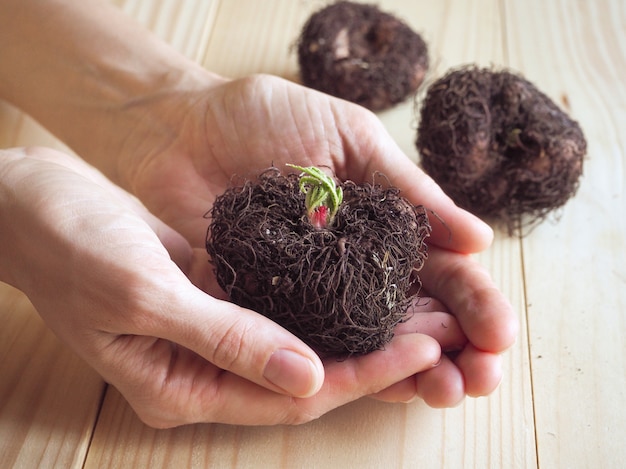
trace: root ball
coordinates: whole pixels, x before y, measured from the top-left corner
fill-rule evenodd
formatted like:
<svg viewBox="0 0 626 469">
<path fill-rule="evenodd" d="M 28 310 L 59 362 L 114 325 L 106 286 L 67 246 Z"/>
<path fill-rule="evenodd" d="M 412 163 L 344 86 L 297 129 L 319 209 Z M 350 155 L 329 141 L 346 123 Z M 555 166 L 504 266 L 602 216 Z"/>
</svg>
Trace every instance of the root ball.
<svg viewBox="0 0 626 469">
<path fill-rule="evenodd" d="M 295 174 L 282 175 L 277 168 L 271 168 L 260 175 L 257 179 L 229 189 L 216 200 L 210 214 L 211 221 L 207 235 L 206 246 L 219 283 L 234 303 L 265 315 L 296 335 L 322 355 L 343 356 L 365 354 L 384 347 L 392 338 L 395 326 L 404 318 L 419 289 L 418 271 L 428 256 L 425 241 L 431 230 L 425 208 L 416 207 L 400 196 L 398 190 L 374 184 L 358 185 L 349 181 L 342 183 L 344 198 L 332 225 L 322 229 L 315 229 L 306 214 L 305 199 L 299 188 L 299 176 Z"/>
<path fill-rule="evenodd" d="M 512 232 L 541 221 L 551 211 L 563 205 L 577 191 L 587 145 L 579 124 L 570 118 L 548 97 L 527 80 L 515 73 L 466 66 L 450 72 L 430 86 L 422 103 L 416 144 L 424 170 L 461 206 L 480 216 L 504 222 Z"/>
<path fill-rule="evenodd" d="M 392 15 L 381 11 L 376 6 L 344 1 L 340 1 L 324 8 L 312 15 L 304 26 L 298 41 L 298 58 L 302 82 L 307 86 L 356 103 L 375 111 L 386 109 L 402 101 L 418 89 L 428 68 L 428 53 L 425 41 L 406 24 Z"/>
</svg>

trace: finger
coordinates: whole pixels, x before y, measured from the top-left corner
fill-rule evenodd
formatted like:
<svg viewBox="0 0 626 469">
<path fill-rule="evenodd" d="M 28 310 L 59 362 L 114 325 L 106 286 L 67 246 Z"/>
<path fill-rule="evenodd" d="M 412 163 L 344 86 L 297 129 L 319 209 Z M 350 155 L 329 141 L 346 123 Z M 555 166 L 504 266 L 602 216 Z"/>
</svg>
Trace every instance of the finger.
<svg viewBox="0 0 626 469">
<path fill-rule="evenodd" d="M 215 299 L 198 290 L 184 292 L 175 300 L 170 300 L 170 305 L 175 305 L 172 311 L 163 317 L 153 334 L 184 346 L 190 349 L 218 367 L 275 392 L 298 397 L 308 397 L 319 391 L 324 379 L 324 368 L 318 356 L 299 339 L 275 323 L 261 315 L 228 302 Z"/>
<path fill-rule="evenodd" d="M 376 172 L 381 172 L 395 186 L 401 189 L 404 196 L 416 205 L 423 205 L 436 215 L 430 219 L 433 229 L 430 242 L 441 247 L 467 253 L 481 251 L 490 245 L 493 239 L 493 230 L 481 220 L 468 212 L 457 207 L 436 183 L 409 159 L 391 137 L 377 117 L 363 109 L 347 105 L 349 111 L 337 116 L 337 125 L 339 129 L 346 128 L 352 132 L 344 137 L 344 144 L 346 148 L 346 165 L 348 170 L 357 170 L 363 179 L 369 181 Z"/>
<path fill-rule="evenodd" d="M 119 362 L 113 364 L 113 372 L 102 375 L 119 388 L 143 421 L 155 427 L 163 428 L 198 422 L 212 422 L 245 425 L 295 424 L 310 421 L 335 408 L 366 395 L 375 393 L 408 379 L 423 370 L 431 368 L 440 358 L 439 346 L 431 338 L 417 334 L 408 334 L 393 340 L 386 350 L 340 361 L 334 360 L 327 361 L 326 379 L 322 388 L 315 396 L 308 398 L 296 398 L 278 393 L 254 383 L 239 375 L 219 369 L 189 350 L 164 341 L 147 337 L 126 337 L 114 342 L 114 355 Z M 137 367 L 137 357 L 142 357 L 141 366 Z"/>
<path fill-rule="evenodd" d="M 377 393 L 422 371 L 430 368 L 439 361 L 440 351 L 437 343 L 429 337 L 418 334 L 408 334 L 394 339 L 385 350 L 373 352 L 367 355 L 339 361 L 326 361 L 326 378 L 323 386 L 317 394 L 307 399 L 290 399 L 259 388 L 230 373 L 224 376 L 215 398 L 204 411 L 204 420 L 240 424 L 297 424 L 314 420 L 329 411 L 364 396 Z M 247 409 L 242 416 L 241 408 Z"/>
<path fill-rule="evenodd" d="M 419 298 L 415 302 L 408 310 L 406 320 L 399 324 L 395 330 L 395 334 L 416 333 L 421 333 L 429 336 L 438 341 L 441 347 L 444 352 L 459 350 L 467 343 L 467 339 L 454 316 L 447 312 L 445 306 L 437 300 L 432 298 Z"/>
<path fill-rule="evenodd" d="M 469 344 L 458 356 L 455 360 L 455 363 L 462 373 L 464 377 L 466 395 L 474 397 L 484 396 L 493 392 L 498 386 L 502 378 L 502 359 L 500 355 L 481 351 Z"/>
<path fill-rule="evenodd" d="M 489 395 L 497 388 L 502 378 L 501 356 L 481 351 L 469 345 L 457 357 L 454 361 L 444 355 L 439 365 L 393 385 L 370 397 L 387 402 L 409 402 L 420 396 L 429 406 L 436 408 L 454 407 L 462 401 L 465 395 L 476 397 Z"/>
<path fill-rule="evenodd" d="M 393 403 L 408 403 L 413 401 L 417 398 L 416 375 L 414 375 L 394 384 L 383 390 L 377 393 L 372 394 L 368 397 L 384 402 Z"/>
<path fill-rule="evenodd" d="M 470 213 L 458 207 L 443 191 L 438 185 L 409 159 L 403 155 L 398 155 L 398 164 L 392 167 L 381 169 L 393 184 L 403 190 L 402 195 L 416 205 L 422 205 L 427 209 L 432 230 L 428 242 L 443 248 L 465 253 L 471 253 L 483 251 L 490 246 L 493 240 L 493 230 L 484 222 Z M 382 162 L 389 162 L 387 158 Z"/>
<path fill-rule="evenodd" d="M 488 352 L 499 353 L 511 346 L 514 342 L 518 331 L 518 322 L 510 303 L 496 287 L 486 270 L 476 261 L 469 256 L 431 247 L 428 260 L 420 274 L 420 278 L 428 292 L 445 303 L 448 309 L 456 318 L 468 339 L 475 347 Z"/>
<path fill-rule="evenodd" d="M 459 404 L 465 398 L 465 387 L 463 375 L 459 369 L 449 358 L 444 355 L 439 365 L 416 376 L 417 395 L 425 401 L 425 403 L 434 408 L 440 408 L 453 407 Z"/>
</svg>

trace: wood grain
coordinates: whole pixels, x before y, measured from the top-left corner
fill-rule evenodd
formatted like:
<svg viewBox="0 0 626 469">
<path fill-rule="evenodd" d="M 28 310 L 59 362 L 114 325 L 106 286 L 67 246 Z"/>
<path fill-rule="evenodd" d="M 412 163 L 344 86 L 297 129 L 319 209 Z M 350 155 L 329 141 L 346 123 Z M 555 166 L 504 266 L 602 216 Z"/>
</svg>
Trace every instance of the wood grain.
<svg viewBox="0 0 626 469">
<path fill-rule="evenodd" d="M 417 402 L 407 405 L 392 405 L 364 399 L 343 407 L 309 424 L 297 427 L 243 427 L 206 424 L 159 431 L 143 425 L 119 393 L 109 387 L 46 328 L 26 298 L 13 288 L 0 285 L 0 467 L 170 468 L 239 467 L 327 467 L 554 468 L 621 467 L 626 457 L 626 361 L 626 220 L 626 138 L 622 130 L 626 117 L 626 9 L 622 0 L 574 1 L 567 0 L 514 2 L 503 0 L 380 0 L 381 7 L 399 15 L 424 36 L 431 49 L 430 81 L 452 67 L 473 61 L 486 66 L 509 66 L 522 72 L 581 122 L 589 143 L 584 178 L 577 196 L 563 208 L 557 221 L 547 221 L 521 240 L 497 231 L 494 246 L 478 256 L 519 313 L 521 332 L 516 345 L 503 356 L 504 378 L 498 390 L 488 398 L 468 399 L 456 409 L 436 410 Z M 272 73 L 297 82 L 297 60 L 291 48 L 306 17 L 325 2 L 318 0 L 113 0 L 120 8 L 184 54 L 216 72 L 234 78 L 256 73 Z M 26 115 L 0 101 L 0 146 L 35 144 L 68 149 Z M 378 116 L 406 154 L 417 162 L 415 102 L 410 100 Z"/>
<path fill-rule="evenodd" d="M 54 467 L 81 468 L 86 455 L 91 434 L 102 396 L 104 385 L 101 379 L 81 360 L 58 341 L 37 315 L 30 303 L 22 293 L 6 285 L 0 283 L 0 391 L 0 451 L 1 467 Z"/>
<path fill-rule="evenodd" d="M 520 70 L 569 111 L 585 130 L 589 145 L 582 183 L 577 196 L 565 206 L 558 221 L 541 225 L 524 242 L 524 263 L 529 307 L 528 314 L 539 459 L 545 467 L 622 467 L 625 455 L 626 389 L 626 224 L 623 217 L 626 212 L 626 141 L 622 129 L 626 119 L 626 89 L 623 81 L 626 74 L 626 10 L 623 2 L 553 2 L 531 1 L 524 4 L 507 3 L 507 40 L 511 65 Z"/>
<path fill-rule="evenodd" d="M 199 60 L 206 46 L 209 42 L 208 37 L 213 28 L 216 11 L 219 2 L 215 0 L 156 0 L 151 1 L 141 0 L 113 0 L 112 3 L 116 4 L 120 9 L 150 30 L 161 39 L 167 42 L 177 50 L 191 59 Z"/>
</svg>

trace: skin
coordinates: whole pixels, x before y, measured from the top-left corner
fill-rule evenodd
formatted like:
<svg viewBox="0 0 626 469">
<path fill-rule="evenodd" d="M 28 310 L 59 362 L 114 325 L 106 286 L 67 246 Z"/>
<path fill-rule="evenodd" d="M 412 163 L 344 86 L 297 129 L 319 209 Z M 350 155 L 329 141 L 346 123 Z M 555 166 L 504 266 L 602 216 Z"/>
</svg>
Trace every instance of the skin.
<svg viewBox="0 0 626 469">
<path fill-rule="evenodd" d="M 0 153 L 0 245 L 11 247 L 0 261 L 0 279 L 24 291 L 50 328 L 113 385 L 117 387 L 145 423 L 162 428 L 203 421 L 253 425 L 308 422 L 341 405 L 367 395 L 390 403 L 420 398 L 433 407 L 455 406 L 466 396 L 488 395 L 501 380 L 500 354 L 514 343 L 518 324 L 512 308 L 486 272 L 469 254 L 486 249 L 493 239 L 490 228 L 457 206 L 404 155 L 372 112 L 272 76 L 258 75 L 230 81 L 199 67 L 142 29 L 106 2 L 86 0 L 6 0 L 0 3 L 0 61 L 12 66 L 0 68 L 0 96 L 32 115 L 74 150 L 82 159 L 45 148 L 7 149 Z M 386 350 L 342 361 L 323 361 L 302 342 L 263 316 L 228 303 L 215 282 L 204 247 L 207 220 L 203 216 L 236 175 L 254 174 L 272 164 L 281 168 L 287 163 L 330 167 L 340 179 L 370 180 L 375 171 L 383 172 L 413 203 L 426 205 L 446 222 L 434 221 L 429 261 L 420 275 L 431 301 L 421 299 Z M 453 360 L 441 351 L 455 351 Z"/>
</svg>

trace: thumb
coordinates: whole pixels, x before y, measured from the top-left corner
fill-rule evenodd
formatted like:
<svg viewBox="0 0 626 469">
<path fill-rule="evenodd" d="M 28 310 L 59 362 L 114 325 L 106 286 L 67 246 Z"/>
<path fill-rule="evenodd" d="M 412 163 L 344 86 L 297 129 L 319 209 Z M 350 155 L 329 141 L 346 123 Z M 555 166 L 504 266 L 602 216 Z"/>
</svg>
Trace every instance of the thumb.
<svg viewBox="0 0 626 469">
<path fill-rule="evenodd" d="M 309 397 L 319 392 L 324 380 L 324 369 L 320 358 L 298 338 L 264 316 L 226 301 L 216 299 L 195 288 L 193 296 L 188 291 L 178 304 L 182 305 L 186 314 L 176 314 L 175 324 L 166 331 L 162 331 L 161 336 L 190 349 L 218 367 L 233 373 L 271 390 L 296 397 Z"/>
</svg>

